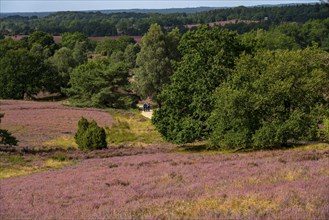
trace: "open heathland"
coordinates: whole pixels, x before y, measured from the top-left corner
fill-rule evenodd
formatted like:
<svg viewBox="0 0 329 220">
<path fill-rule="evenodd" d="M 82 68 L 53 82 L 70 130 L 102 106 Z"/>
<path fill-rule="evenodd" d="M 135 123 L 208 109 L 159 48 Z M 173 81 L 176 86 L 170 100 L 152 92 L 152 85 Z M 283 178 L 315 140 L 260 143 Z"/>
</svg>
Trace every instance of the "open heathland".
<svg viewBox="0 0 329 220">
<path fill-rule="evenodd" d="M 107 158 L 92 158 L 60 170 L 52 170 L 27 176 L 15 177 L 1 180 L 0 202 L 0 219 L 152 219 L 156 218 L 167 219 L 175 218 L 242 219 L 329 219 L 329 146 L 324 144 L 307 147 L 294 149 L 247 153 L 224 154 L 207 152 L 191 153 L 183 149 L 160 153 L 146 151 L 143 155 L 119 156 Z"/>
<path fill-rule="evenodd" d="M 59 146 L 64 144 L 68 147 L 75 147 L 74 139 L 74 134 L 77 129 L 77 124 L 80 118 L 84 117 L 88 119 L 94 119 L 101 127 L 110 126 L 112 123 L 112 119 L 108 112 L 104 110 L 88 108 L 78 108 L 66 106 L 58 102 L 42 102 L 24 101 L 2 100 L 0 102 L 0 111 L 4 113 L 5 115 L 2 121 L 1 125 L 3 129 L 8 129 L 19 140 L 18 147 L 27 147 L 29 148 L 38 147 Z"/>
<path fill-rule="evenodd" d="M 151 219 L 155 218 L 170 219 L 184 218 L 225 219 L 271 219 L 275 218 L 304 219 L 329 219 L 329 144 L 316 144 L 285 149 L 244 153 L 205 150 L 206 146 L 202 144 L 184 145 L 178 146 L 164 143 L 151 125 L 149 120 L 136 111 L 83 109 L 66 107 L 59 103 L 43 102 L 1 101 L 1 110 L 6 113 L 4 127 L 11 129 L 24 125 L 25 130 L 9 130 L 21 140 L 22 146 L 14 147 L 14 151 L 0 152 L 0 219 Z M 77 149 L 64 147 L 67 143 L 62 140 L 59 148 L 55 145 L 39 148 L 37 142 L 42 143 L 62 136 L 64 131 L 70 142 L 74 142 L 73 137 L 80 115 L 94 120 L 106 128 L 108 139 L 112 139 L 107 149 L 92 151 L 81 151 Z M 139 143 L 144 140 L 144 144 Z"/>
</svg>

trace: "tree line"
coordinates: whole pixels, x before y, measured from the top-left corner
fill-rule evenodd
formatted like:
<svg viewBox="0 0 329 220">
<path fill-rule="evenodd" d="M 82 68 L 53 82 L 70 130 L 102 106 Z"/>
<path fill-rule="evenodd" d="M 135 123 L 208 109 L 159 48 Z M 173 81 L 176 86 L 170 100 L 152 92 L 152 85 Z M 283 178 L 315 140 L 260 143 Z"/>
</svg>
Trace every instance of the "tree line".
<svg viewBox="0 0 329 220">
<path fill-rule="evenodd" d="M 145 34 L 153 23 L 157 23 L 163 27 L 172 28 L 179 27 L 181 31 L 186 32 L 185 24 L 206 24 L 217 21 L 224 21 L 234 19 L 263 21 L 259 23 L 227 25 L 227 28 L 243 33 L 255 28 L 260 28 L 267 29 L 272 26 L 285 22 L 291 22 L 304 23 L 312 19 L 324 19 L 329 17 L 329 12 L 325 4 L 302 4 L 300 5 L 278 6 L 242 7 L 244 6 L 232 8 L 220 9 L 194 13 L 174 13 L 170 14 L 150 13 L 140 13 L 126 12 L 107 14 L 99 12 L 61 12 L 53 13 L 45 17 L 38 18 L 37 16 L 25 17 L 16 15 L 3 18 L 0 19 L 0 32 L 4 35 L 28 35 L 36 31 L 41 31 L 49 33 L 53 35 L 59 35 L 68 32 L 80 32 L 88 36 L 105 36 L 128 35 L 132 36 Z"/>
<path fill-rule="evenodd" d="M 19 41 L 8 39 L 0 40 L 0 98 L 9 99 L 33 98 L 40 91 L 56 92 L 68 97 L 73 105 L 87 107 L 133 108 L 139 99 L 150 97 L 158 106 L 152 121 L 157 129 L 166 140 L 175 143 L 187 143 L 205 139 L 213 146 L 227 149 L 244 148 L 270 148 L 276 146 L 287 145 L 292 142 L 324 139 L 328 138 L 329 112 L 329 100 L 328 87 L 329 83 L 328 50 L 328 28 L 329 19 L 312 20 L 305 24 L 305 29 L 300 30 L 298 23 L 288 23 L 275 26 L 268 30 L 259 29 L 242 34 L 218 27 L 210 28 L 205 25 L 182 34 L 177 27 L 169 31 L 157 24 L 152 24 L 147 33 L 143 36 L 141 44 L 137 44 L 131 37 L 123 36 L 115 40 L 105 40 L 93 45 L 82 32 L 64 33 L 60 44 L 55 44 L 51 34 L 38 31 Z M 309 37 L 308 41 L 303 41 L 305 33 Z"/>
</svg>

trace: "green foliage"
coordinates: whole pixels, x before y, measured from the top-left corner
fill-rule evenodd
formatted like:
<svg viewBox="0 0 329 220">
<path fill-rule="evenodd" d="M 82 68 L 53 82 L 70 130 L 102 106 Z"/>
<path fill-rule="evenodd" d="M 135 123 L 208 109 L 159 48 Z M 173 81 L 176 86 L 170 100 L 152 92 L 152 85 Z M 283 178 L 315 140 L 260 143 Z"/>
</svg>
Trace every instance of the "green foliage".
<svg viewBox="0 0 329 220">
<path fill-rule="evenodd" d="M 129 44 L 126 48 L 123 55 L 124 57 L 124 61 L 129 67 L 130 68 L 134 68 L 136 65 L 136 61 L 137 55 L 140 51 L 140 47 L 139 44 L 133 44 L 135 45 Z"/>
<path fill-rule="evenodd" d="M 65 88 L 69 85 L 68 84 L 70 78 L 69 74 L 71 71 L 77 64 L 73 56 L 72 51 L 72 50 L 66 47 L 61 48 L 55 52 L 54 56 L 50 57 L 49 60 L 53 67 L 55 72 L 58 74 L 59 78 L 59 86 Z"/>
<path fill-rule="evenodd" d="M 10 50 L 6 52 L 6 56 L 0 58 L 0 98 L 9 99 L 22 99 L 27 96 L 28 98 L 42 90 L 46 89 L 51 90 L 53 89 L 54 83 L 56 83 L 56 76 L 52 74 L 48 67 L 41 57 L 35 55 L 25 49 L 19 49 L 15 50 Z"/>
<path fill-rule="evenodd" d="M 329 12 L 326 5 L 312 4 L 299 5 L 263 7 L 240 7 L 211 10 L 195 13 L 205 9 L 199 8 L 178 10 L 176 9 L 168 9 L 159 13 L 140 13 L 140 10 L 136 13 L 130 12 L 115 13 L 83 12 L 62 12 L 52 13 L 48 16 L 35 19 L 27 17 L 21 17 L 13 16 L 1 19 L 0 24 L 1 30 L 5 32 L 9 30 L 11 35 L 23 34 L 27 35 L 32 33 L 35 29 L 56 35 L 66 32 L 71 32 L 79 31 L 88 36 L 114 36 L 120 34 L 124 34 L 132 36 L 142 35 L 146 33 L 152 23 L 157 23 L 164 27 L 178 26 L 182 28 L 187 24 L 204 24 L 216 21 L 224 21 L 232 19 L 249 20 L 263 21 L 266 16 L 270 19 L 266 22 L 255 23 L 250 25 L 244 24 L 238 24 L 230 25 L 230 29 L 237 30 L 241 33 L 260 27 L 268 26 L 281 23 L 292 22 L 304 23 L 311 19 L 324 19 L 329 17 Z"/>
<path fill-rule="evenodd" d="M 78 124 L 78 130 L 75 135 L 75 138 L 76 142 L 81 150 L 93 150 L 107 148 L 107 146 L 105 130 L 97 125 L 97 123 L 93 120 L 90 122 L 86 119 L 82 117 L 79 121 Z"/>
<path fill-rule="evenodd" d="M 308 48 L 304 50 L 288 51 L 287 50 L 274 52 L 266 51 L 259 51 L 253 56 L 244 54 L 239 60 L 235 70 L 230 78 L 217 89 L 213 96 L 215 100 L 215 108 L 207 122 L 211 125 L 211 134 L 210 139 L 213 145 L 226 149 L 245 147 L 265 148 L 286 145 L 288 141 L 311 140 L 317 137 L 318 124 L 326 114 L 325 112 L 329 105 L 328 99 L 325 96 L 327 87 L 329 83 L 328 67 L 324 65 L 329 55 L 316 48 Z"/>
<path fill-rule="evenodd" d="M 134 106 L 136 102 L 136 98 L 127 87 L 128 83 L 128 70 L 126 65 L 122 62 L 112 63 L 102 59 L 97 61 L 90 61 L 77 67 L 70 72 L 70 79 L 69 83 L 71 87 L 63 90 L 71 99 L 75 105 L 82 106 L 108 107 L 121 108 L 129 108 Z"/>
<path fill-rule="evenodd" d="M 206 122 L 213 108 L 212 93 L 230 73 L 230 69 L 234 67 L 234 61 L 242 49 L 237 38 L 237 34 L 229 31 L 216 28 L 209 30 L 204 26 L 194 31 L 190 31 L 183 35 L 179 45 L 180 51 L 183 57 L 181 61 L 177 63 L 177 68 L 172 77 L 172 83 L 163 90 L 159 97 L 160 108 L 155 113 L 152 119 L 156 127 L 166 140 L 176 143 L 186 143 L 205 138 L 209 133 Z"/>
<path fill-rule="evenodd" d="M 70 33 L 66 32 L 61 35 L 61 43 L 62 47 L 66 47 L 70 49 L 73 49 L 77 43 L 86 43 L 89 47 L 89 38 L 88 40 L 87 36 L 80 32 L 78 32 Z"/>
<path fill-rule="evenodd" d="M 266 49 L 270 50 L 283 49 L 299 49 L 299 46 L 293 37 L 288 36 L 281 32 L 276 29 L 268 31 L 265 31 L 261 29 L 258 30 L 249 32 L 242 35 L 242 43 L 246 45 L 248 47 L 250 47 L 257 50 L 258 49 Z"/>
<path fill-rule="evenodd" d="M 5 57 L 7 52 L 13 50 L 23 49 L 23 48 L 27 49 L 27 45 L 26 45 L 21 41 L 14 41 L 14 40 L 10 38 L 5 38 L 7 39 L 0 40 L 0 58 Z"/>
<path fill-rule="evenodd" d="M 72 55 L 74 60 L 77 66 L 78 65 L 82 64 L 86 62 L 87 62 L 88 58 L 88 42 L 85 41 L 81 42 L 77 41 L 72 51 Z"/>
<path fill-rule="evenodd" d="M 137 55 L 136 63 L 137 67 L 134 71 L 134 79 L 133 83 L 135 92 L 143 98 L 151 97 L 155 101 L 157 101 L 157 96 L 165 85 L 170 83 L 170 76 L 172 75 L 173 71 L 172 63 L 173 59 L 178 59 L 177 51 L 177 47 L 180 37 L 179 33 L 176 28 L 171 34 L 165 35 L 161 29 L 160 25 L 156 24 L 152 24 L 148 32 L 143 36 L 141 46 L 141 51 Z"/>
<path fill-rule="evenodd" d="M 325 118 L 323 121 L 323 126 L 320 130 L 320 134 L 322 135 L 324 140 L 328 142 L 329 140 L 329 118 Z"/>
<path fill-rule="evenodd" d="M 132 37 L 126 36 L 122 36 L 117 39 L 110 39 L 99 41 L 97 43 L 95 50 L 95 52 L 100 54 L 104 56 L 111 56 L 111 54 L 117 51 L 119 51 L 124 52 L 126 48 L 128 45 L 132 45 L 136 43 Z"/>
<path fill-rule="evenodd" d="M 0 129 L 0 145 L 4 145 L 15 146 L 17 145 L 18 141 L 11 133 L 4 129 Z M 0 113 L 0 126 L 1 124 L 1 118 L 5 117 L 3 113 Z"/>
<path fill-rule="evenodd" d="M 56 48 L 56 45 L 53 39 L 53 36 L 47 33 L 39 31 L 35 31 L 37 32 L 34 32 L 30 35 L 29 36 L 27 40 L 29 47 L 30 48 L 31 48 L 36 44 L 40 45 L 45 51 L 49 51 L 49 55 L 52 55 L 54 52 Z M 45 53 L 46 55 L 46 52 Z"/>
</svg>

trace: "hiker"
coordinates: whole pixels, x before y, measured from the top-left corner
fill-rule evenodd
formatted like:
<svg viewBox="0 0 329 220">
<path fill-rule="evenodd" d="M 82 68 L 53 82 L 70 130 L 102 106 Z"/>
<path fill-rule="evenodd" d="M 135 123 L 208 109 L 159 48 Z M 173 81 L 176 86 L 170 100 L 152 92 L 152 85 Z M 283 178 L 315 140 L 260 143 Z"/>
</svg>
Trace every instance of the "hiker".
<svg viewBox="0 0 329 220">
<path fill-rule="evenodd" d="M 143 111 L 146 112 L 147 110 L 147 104 L 145 102 L 143 105 Z"/>
<path fill-rule="evenodd" d="M 151 107 L 150 103 L 147 103 L 147 111 L 150 111 Z"/>
</svg>

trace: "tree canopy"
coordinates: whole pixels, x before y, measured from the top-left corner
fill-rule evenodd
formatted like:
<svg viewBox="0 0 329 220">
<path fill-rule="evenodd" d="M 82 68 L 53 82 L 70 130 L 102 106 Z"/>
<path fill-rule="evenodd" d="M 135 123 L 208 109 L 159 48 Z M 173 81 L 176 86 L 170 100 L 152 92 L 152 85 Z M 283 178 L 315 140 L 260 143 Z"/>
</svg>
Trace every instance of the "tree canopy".
<svg viewBox="0 0 329 220">
<path fill-rule="evenodd" d="M 161 26 L 157 24 L 152 24 L 148 32 L 143 36 L 141 46 L 141 51 L 137 54 L 136 63 L 137 68 L 134 71 L 134 88 L 137 94 L 144 98 L 151 97 L 153 100 L 158 101 L 157 96 L 165 85 L 170 83 L 170 77 L 173 71 L 172 61 L 177 60 L 179 57 L 177 50 L 177 47 L 180 36 L 179 32 L 175 29 L 167 35 L 162 32 Z"/>
<path fill-rule="evenodd" d="M 208 121 L 211 126 L 211 134 L 210 139 L 213 145 L 223 148 L 251 147 L 264 148 L 286 145 L 288 141 L 311 140 L 317 137 L 318 124 L 322 122 L 328 112 L 326 112 L 329 107 L 329 101 L 326 95 L 329 83 L 329 77 L 328 66 L 325 64 L 328 59 L 328 54 L 316 48 L 306 48 L 308 49 L 292 51 L 284 50 L 274 52 L 268 51 L 258 51 L 254 56 L 245 54 L 238 60 L 236 68 L 226 82 L 222 83 L 217 89 L 213 96 L 215 100 L 215 107 Z"/>
<path fill-rule="evenodd" d="M 128 68 L 123 62 L 111 63 L 104 59 L 94 61 L 90 61 L 77 67 L 70 72 L 70 80 L 69 82 L 70 88 L 63 90 L 69 96 L 70 96 L 75 105 L 82 106 L 111 107 L 118 108 L 128 108 L 134 106 L 135 102 L 135 97 L 131 93 L 128 87 Z"/>
<path fill-rule="evenodd" d="M 208 133 L 206 122 L 213 108 L 212 93 L 230 73 L 230 68 L 234 68 L 234 61 L 242 50 L 242 48 L 237 38 L 237 34 L 226 30 L 222 30 L 218 28 L 209 29 L 204 26 L 194 31 L 187 32 L 182 38 L 179 45 L 179 49 L 182 55 L 182 60 L 177 63 L 176 70 L 171 78 L 172 83 L 166 86 L 159 96 L 161 107 L 154 113 L 153 122 L 156 127 L 166 140 L 176 143 L 182 143 L 191 142 L 200 139 L 204 139 Z"/>
<path fill-rule="evenodd" d="M 56 82 L 56 77 L 49 69 L 44 62 L 42 58 L 33 54 L 26 49 L 19 49 L 15 50 L 8 50 L 5 56 L 0 58 L 0 98 L 7 99 L 22 99 L 26 97 L 29 98 L 38 93 L 39 91 L 47 89 L 52 90 L 54 82 Z"/>
</svg>

